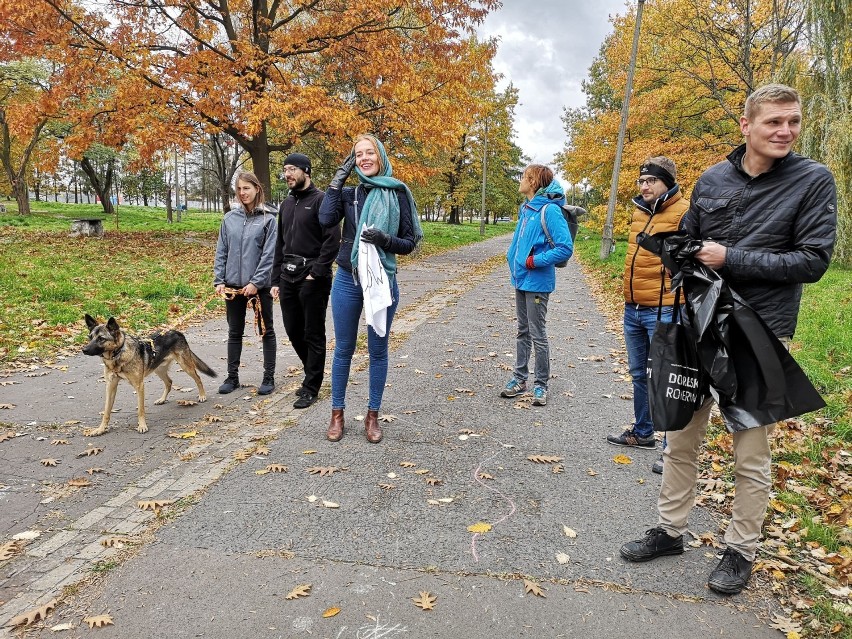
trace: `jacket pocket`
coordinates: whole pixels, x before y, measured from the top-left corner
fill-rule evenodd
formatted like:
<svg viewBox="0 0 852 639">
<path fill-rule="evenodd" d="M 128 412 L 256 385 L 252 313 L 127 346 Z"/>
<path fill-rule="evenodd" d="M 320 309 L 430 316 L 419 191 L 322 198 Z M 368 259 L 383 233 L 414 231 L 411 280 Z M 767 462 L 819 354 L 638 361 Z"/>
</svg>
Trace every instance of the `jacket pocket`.
<svg viewBox="0 0 852 639">
<path fill-rule="evenodd" d="M 696 200 L 692 203 L 703 212 L 707 213 L 711 213 L 727 207 L 731 201 L 732 197 L 719 198 L 701 197 Z"/>
</svg>

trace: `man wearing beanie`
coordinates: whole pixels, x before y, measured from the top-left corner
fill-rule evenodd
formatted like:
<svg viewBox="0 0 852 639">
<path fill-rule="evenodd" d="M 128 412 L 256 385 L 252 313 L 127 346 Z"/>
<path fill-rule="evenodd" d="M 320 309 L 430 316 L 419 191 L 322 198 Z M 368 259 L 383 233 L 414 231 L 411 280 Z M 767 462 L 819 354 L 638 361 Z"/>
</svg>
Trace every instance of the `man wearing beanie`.
<svg viewBox="0 0 852 639">
<path fill-rule="evenodd" d="M 332 280 L 332 263 L 339 250 L 340 228 L 323 229 L 318 222 L 318 212 L 325 193 L 316 188 L 311 181 L 311 163 L 307 155 L 292 153 L 284 160 L 283 175 L 290 191 L 279 210 L 278 236 L 272 274 L 273 282 L 272 294 L 279 296 L 285 330 L 304 367 L 304 377 L 301 387 L 295 392 L 298 396 L 293 406 L 298 409 L 307 408 L 316 401 L 323 379 L 326 354 L 326 314 Z"/>
<path fill-rule="evenodd" d="M 647 356 L 659 309 L 662 321 L 671 322 L 674 300 L 669 276 L 665 274 L 660 257 L 637 245 L 637 236 L 641 233 L 653 234 L 677 230 L 689 206 L 689 201 L 683 196 L 677 183 L 675 163 L 667 157 L 659 156 L 646 159 L 640 168 L 637 184 L 640 194 L 633 199 L 635 207 L 630 228 L 623 282 L 625 305 L 623 327 L 633 388 L 634 423 L 621 434 L 606 436 L 610 444 L 655 450 L 656 443 L 649 407 L 646 371 Z M 662 456 L 651 466 L 654 472 L 662 473 Z M 661 277 L 665 286 L 663 297 L 660 299 Z"/>
</svg>

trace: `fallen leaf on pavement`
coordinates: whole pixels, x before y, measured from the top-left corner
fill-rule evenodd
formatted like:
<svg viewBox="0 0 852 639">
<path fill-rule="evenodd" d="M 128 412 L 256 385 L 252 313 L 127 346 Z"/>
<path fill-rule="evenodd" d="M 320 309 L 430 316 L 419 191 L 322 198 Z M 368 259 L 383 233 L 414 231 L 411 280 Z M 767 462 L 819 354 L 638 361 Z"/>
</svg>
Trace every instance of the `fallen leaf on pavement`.
<svg viewBox="0 0 852 639">
<path fill-rule="evenodd" d="M 306 597 L 310 595 L 311 588 L 312 588 L 311 584 L 304 584 L 295 586 L 286 596 L 285 594 L 285 599 L 289 600 L 293 600 L 302 597 Z"/>
<path fill-rule="evenodd" d="M 88 624 L 90 629 L 97 627 L 103 627 L 109 625 L 113 625 L 113 621 L 111 616 L 107 614 L 103 614 L 95 616 L 83 618 L 83 621 Z"/>
<path fill-rule="evenodd" d="M 322 615 L 323 618 L 328 618 L 333 617 L 340 613 L 341 609 L 337 607 L 332 607 L 325 610 Z"/>
<path fill-rule="evenodd" d="M 537 455 L 530 455 L 526 459 L 535 463 L 548 464 L 554 464 L 560 462 L 565 458 L 559 456 Z"/>
<path fill-rule="evenodd" d="M 23 613 L 15 617 L 7 624 L 11 626 L 18 626 L 22 625 L 27 626 L 39 620 L 44 620 L 49 613 L 51 611 L 55 608 L 58 602 L 56 598 L 47 603 L 30 611 Z"/>
<path fill-rule="evenodd" d="M 426 591 L 420 591 L 419 597 L 411 599 L 415 605 L 425 611 L 433 610 L 437 599 L 437 597 Z"/>
<path fill-rule="evenodd" d="M 542 588 L 536 583 L 530 580 L 524 579 L 525 593 L 531 593 L 536 596 L 544 598 L 546 597 Z"/>
<path fill-rule="evenodd" d="M 613 461 L 617 464 L 627 465 L 628 464 L 632 464 L 632 459 L 626 455 L 620 454 L 613 457 Z"/>
<path fill-rule="evenodd" d="M 51 458 L 40 459 L 40 463 L 44 466 L 49 467 L 47 466 L 54 467 L 59 463 L 59 460 Z"/>
<path fill-rule="evenodd" d="M 491 525 L 485 522 L 479 522 L 472 525 L 467 528 L 469 532 L 476 533 L 484 533 L 488 532 L 492 529 Z"/>
</svg>

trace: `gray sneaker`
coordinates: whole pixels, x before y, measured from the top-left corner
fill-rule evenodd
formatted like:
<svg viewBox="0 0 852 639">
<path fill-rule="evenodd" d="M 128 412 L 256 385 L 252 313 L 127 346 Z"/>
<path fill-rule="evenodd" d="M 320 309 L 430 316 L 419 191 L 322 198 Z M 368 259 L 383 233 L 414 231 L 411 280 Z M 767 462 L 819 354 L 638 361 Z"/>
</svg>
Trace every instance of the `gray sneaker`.
<svg viewBox="0 0 852 639">
<path fill-rule="evenodd" d="M 513 378 L 509 380 L 504 388 L 500 393 L 500 396 L 504 398 L 513 398 L 526 392 L 527 390 L 527 385 L 525 381 L 520 381 L 513 377 Z"/>
<path fill-rule="evenodd" d="M 618 435 L 607 435 L 607 442 L 615 445 L 651 449 L 656 449 L 656 440 L 653 434 L 648 437 L 639 437 L 631 428 Z"/>
<path fill-rule="evenodd" d="M 547 393 L 544 388 L 540 386 L 536 386 L 534 389 L 532 405 L 537 406 L 545 406 L 547 403 Z"/>
</svg>

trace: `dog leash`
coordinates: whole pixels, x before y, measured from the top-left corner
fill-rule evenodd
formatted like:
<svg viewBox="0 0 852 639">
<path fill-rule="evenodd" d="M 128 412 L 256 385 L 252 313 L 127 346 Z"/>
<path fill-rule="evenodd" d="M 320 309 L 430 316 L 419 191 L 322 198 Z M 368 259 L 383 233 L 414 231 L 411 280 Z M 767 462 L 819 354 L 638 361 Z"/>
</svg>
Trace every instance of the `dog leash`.
<svg viewBox="0 0 852 639">
<path fill-rule="evenodd" d="M 266 330 L 265 323 L 263 319 L 261 302 L 258 295 L 255 294 L 246 296 L 249 304 L 254 314 L 253 324 L 255 329 L 255 334 L 261 337 L 265 336 Z M 237 289 L 226 287 L 222 293 L 222 297 L 229 301 L 233 300 L 239 295 L 245 295 L 244 289 Z"/>
</svg>

